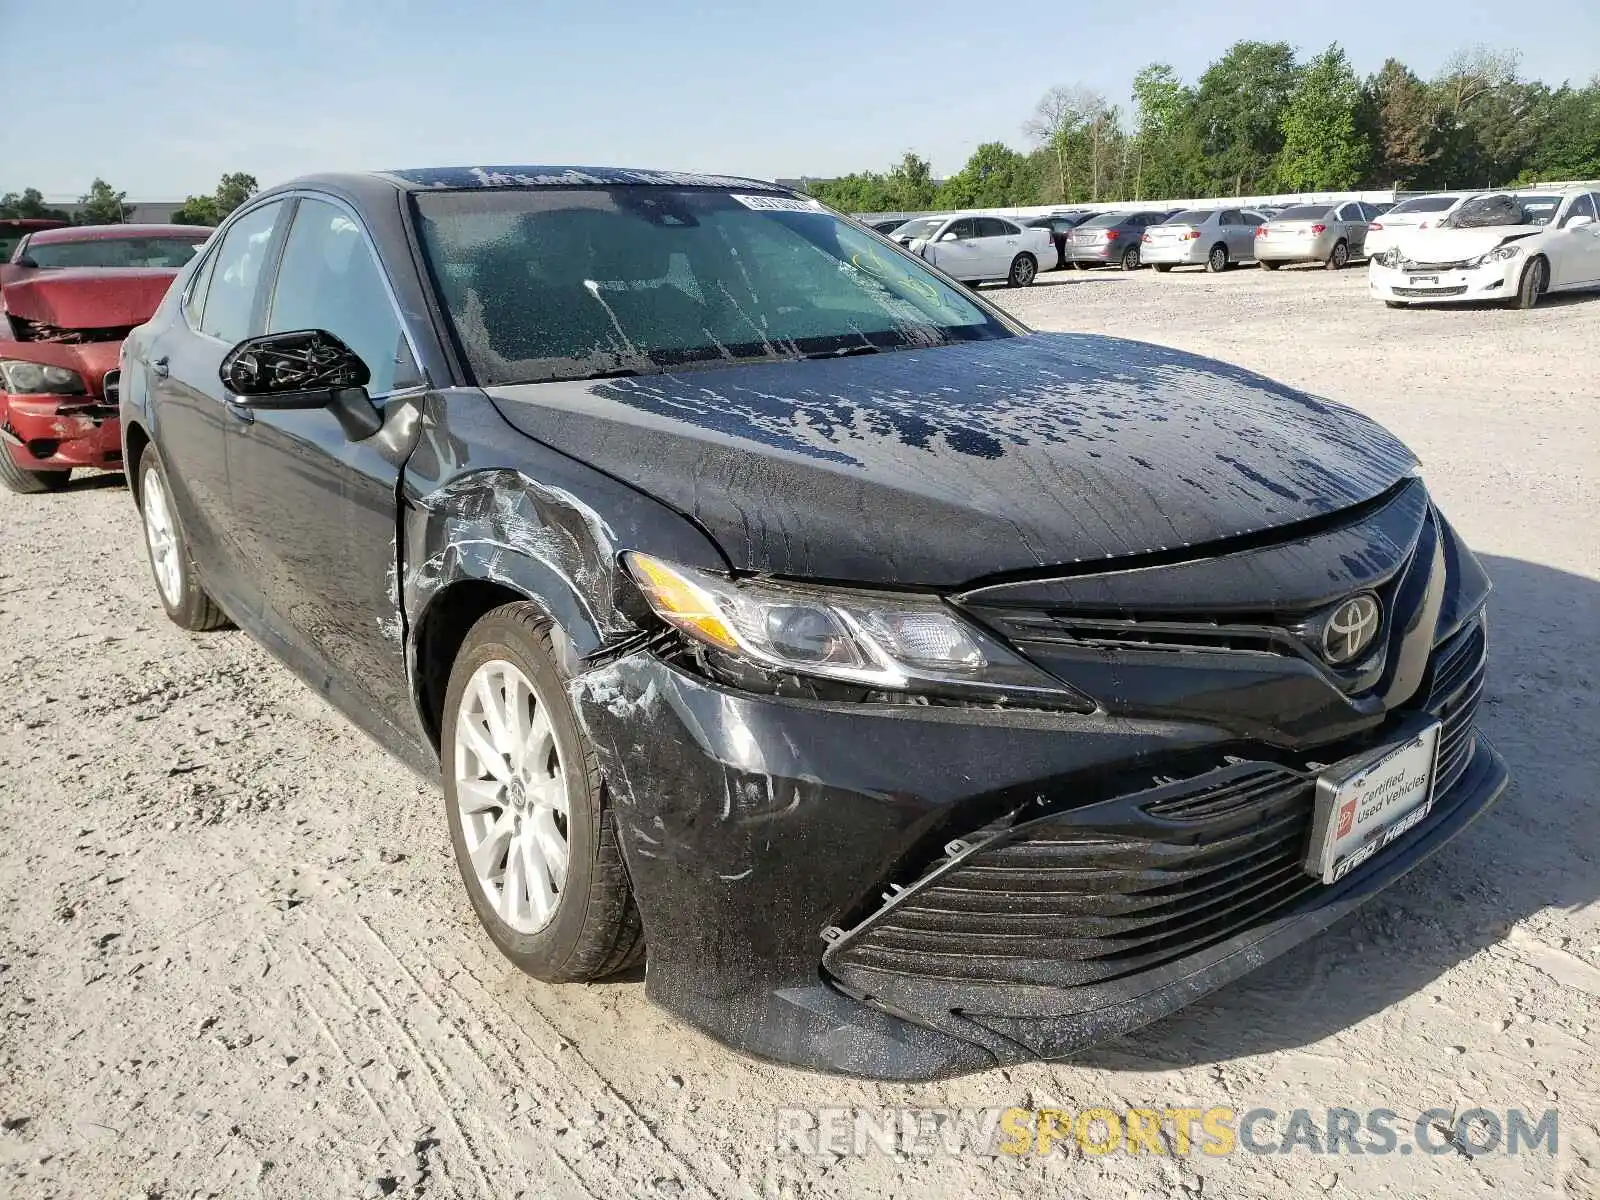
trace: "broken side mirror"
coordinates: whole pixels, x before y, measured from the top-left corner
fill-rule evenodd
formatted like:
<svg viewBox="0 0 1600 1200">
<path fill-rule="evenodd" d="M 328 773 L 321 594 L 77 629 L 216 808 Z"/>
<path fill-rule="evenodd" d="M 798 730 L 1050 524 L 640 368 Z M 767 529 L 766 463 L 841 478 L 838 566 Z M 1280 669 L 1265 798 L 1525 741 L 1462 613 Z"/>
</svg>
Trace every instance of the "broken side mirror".
<svg viewBox="0 0 1600 1200">
<path fill-rule="evenodd" d="M 242 408 L 268 410 L 329 408 L 351 440 L 362 440 L 381 428 L 382 418 L 365 391 L 371 372 L 363 360 L 338 337 L 326 331 L 314 329 L 267 334 L 244 339 L 225 355 L 218 371 L 222 384 Z"/>
</svg>

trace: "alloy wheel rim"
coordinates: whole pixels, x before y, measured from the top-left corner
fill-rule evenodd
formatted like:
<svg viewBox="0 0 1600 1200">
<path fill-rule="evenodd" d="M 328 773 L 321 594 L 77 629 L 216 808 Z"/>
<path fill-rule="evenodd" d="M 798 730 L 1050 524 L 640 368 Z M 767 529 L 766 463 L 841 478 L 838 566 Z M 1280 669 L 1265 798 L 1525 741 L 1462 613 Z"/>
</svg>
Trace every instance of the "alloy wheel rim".
<svg viewBox="0 0 1600 1200">
<path fill-rule="evenodd" d="M 1226 264 L 1226 257 L 1225 253 L 1219 250 L 1213 250 L 1211 257 L 1214 269 L 1220 271 Z"/>
<path fill-rule="evenodd" d="M 1020 283 L 1027 283 L 1032 277 L 1032 268 L 1028 260 L 1024 259 L 1017 264 L 1017 278 Z"/>
<path fill-rule="evenodd" d="M 468 681 L 457 711 L 454 762 L 455 800 L 470 868 L 482 892 L 499 918 L 518 933 L 537 933 L 552 921 L 565 886 L 570 856 L 569 832 L 570 808 L 565 776 L 547 706 L 541 701 L 528 677 L 510 661 L 492 660 L 477 667 Z"/>
<path fill-rule="evenodd" d="M 182 591 L 182 571 L 175 523 L 162 481 L 156 472 L 152 471 L 145 475 L 142 490 L 142 505 L 147 544 L 159 592 L 169 605 L 175 606 L 180 602 Z"/>
</svg>

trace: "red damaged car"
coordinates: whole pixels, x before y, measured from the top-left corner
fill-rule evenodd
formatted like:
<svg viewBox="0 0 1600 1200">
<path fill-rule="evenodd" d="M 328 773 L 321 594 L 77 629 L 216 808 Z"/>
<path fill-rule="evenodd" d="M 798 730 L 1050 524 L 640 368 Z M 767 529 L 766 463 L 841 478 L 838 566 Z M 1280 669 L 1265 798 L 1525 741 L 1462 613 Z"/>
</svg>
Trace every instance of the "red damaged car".
<svg viewBox="0 0 1600 1200">
<path fill-rule="evenodd" d="M 120 468 L 121 462 L 117 386 L 119 350 L 128 331 L 149 319 L 176 275 L 210 235 L 210 228 L 161 225 L 112 225 L 30 230 L 15 246 L 8 262 L 0 266 L 0 484 L 17 493 L 56 491 L 66 484 L 74 467 Z"/>
</svg>

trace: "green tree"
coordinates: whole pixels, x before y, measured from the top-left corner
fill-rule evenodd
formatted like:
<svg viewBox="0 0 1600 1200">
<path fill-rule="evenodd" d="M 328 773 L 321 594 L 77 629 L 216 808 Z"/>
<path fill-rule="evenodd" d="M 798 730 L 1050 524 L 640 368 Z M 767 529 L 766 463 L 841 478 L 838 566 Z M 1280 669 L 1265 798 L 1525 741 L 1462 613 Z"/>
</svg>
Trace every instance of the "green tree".
<svg viewBox="0 0 1600 1200">
<path fill-rule="evenodd" d="M 936 191 L 932 178 L 930 163 L 908 150 L 900 162 L 892 168 L 884 180 L 891 201 L 890 210 L 909 212 L 925 211 L 933 207 Z"/>
<path fill-rule="evenodd" d="M 1390 57 L 1369 83 L 1374 127 L 1374 157 L 1373 176 L 1380 186 L 1407 186 L 1426 180 L 1441 152 L 1438 139 L 1440 111 L 1436 94 L 1401 62 Z"/>
<path fill-rule="evenodd" d="M 1235 44 L 1199 78 L 1195 104 L 1210 190 L 1222 195 L 1272 191 L 1276 183 L 1274 165 L 1283 143 L 1282 116 L 1299 78 L 1293 49 L 1286 43 L 1240 42 Z"/>
<path fill-rule="evenodd" d="M 172 213 L 171 222 L 175 224 L 197 226 L 215 226 L 218 222 L 217 207 L 214 198 L 210 196 L 189 196 L 181 206 Z"/>
<path fill-rule="evenodd" d="M 1357 186 L 1371 161 L 1372 147 L 1357 126 L 1362 103 L 1361 87 L 1342 49 L 1335 43 L 1305 65 L 1279 119 L 1284 142 L 1277 158 L 1276 171 L 1279 182 L 1288 189 L 1300 191 L 1344 190 Z"/>
<path fill-rule="evenodd" d="M 1600 178 L 1600 75 L 1583 88 L 1575 89 L 1565 85 L 1555 91 L 1549 99 L 1548 114 L 1540 139 L 1524 169 L 1522 182 Z"/>
<path fill-rule="evenodd" d="M 1132 92 L 1135 112 L 1135 126 L 1131 149 L 1131 198 L 1138 199 L 1191 195 L 1205 188 L 1203 156 L 1195 116 L 1195 94 L 1167 63 L 1152 63 L 1141 69 L 1134 77 Z"/>
<path fill-rule="evenodd" d="M 954 208 L 1002 207 L 1032 203 L 1038 186 L 1030 159 L 998 141 L 979 145 L 961 170 L 948 178 L 938 189 L 936 200 L 940 206 Z"/>
<path fill-rule="evenodd" d="M 92 183 L 88 192 L 79 197 L 80 208 L 76 218 L 77 223 L 87 225 L 121 224 L 126 221 L 125 192 L 116 191 L 104 180 L 97 177 Z"/>
<path fill-rule="evenodd" d="M 70 220 L 69 214 L 64 210 L 49 207 L 44 204 L 42 193 L 37 189 L 29 187 L 19 194 L 14 192 L 7 193 L 0 197 L 0 217 L 26 219 L 39 219 Z"/>
<path fill-rule="evenodd" d="M 213 196 L 189 196 L 172 217 L 173 223 L 213 227 L 258 191 L 258 182 L 252 174 L 240 173 L 223 174 Z"/>
</svg>

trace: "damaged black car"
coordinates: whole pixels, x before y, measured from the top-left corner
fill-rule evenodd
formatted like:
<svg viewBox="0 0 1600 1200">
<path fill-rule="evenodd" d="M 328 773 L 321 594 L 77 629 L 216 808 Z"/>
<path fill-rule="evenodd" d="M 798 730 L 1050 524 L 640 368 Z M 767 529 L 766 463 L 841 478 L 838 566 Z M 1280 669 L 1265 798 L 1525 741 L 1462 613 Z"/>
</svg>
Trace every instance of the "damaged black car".
<svg viewBox="0 0 1600 1200">
<path fill-rule="evenodd" d="M 1359 413 L 1214 360 L 1108 337 L 1034 333 L 932 267 L 800 194 L 748 179 L 624 170 L 504 166 L 310 177 L 260 194 L 230 216 L 122 352 L 124 454 L 161 604 L 187 630 L 236 623 L 444 794 L 444 815 L 471 906 L 501 952 L 542 981 L 593 980 L 643 960 L 649 997 L 726 1044 L 775 1062 L 906 1081 L 1065 1055 L 1168 1013 L 1322 930 L 1449 841 L 1502 793 L 1507 769 L 1474 724 L 1486 666 L 1486 573 L 1432 502 L 1408 449 Z"/>
</svg>

